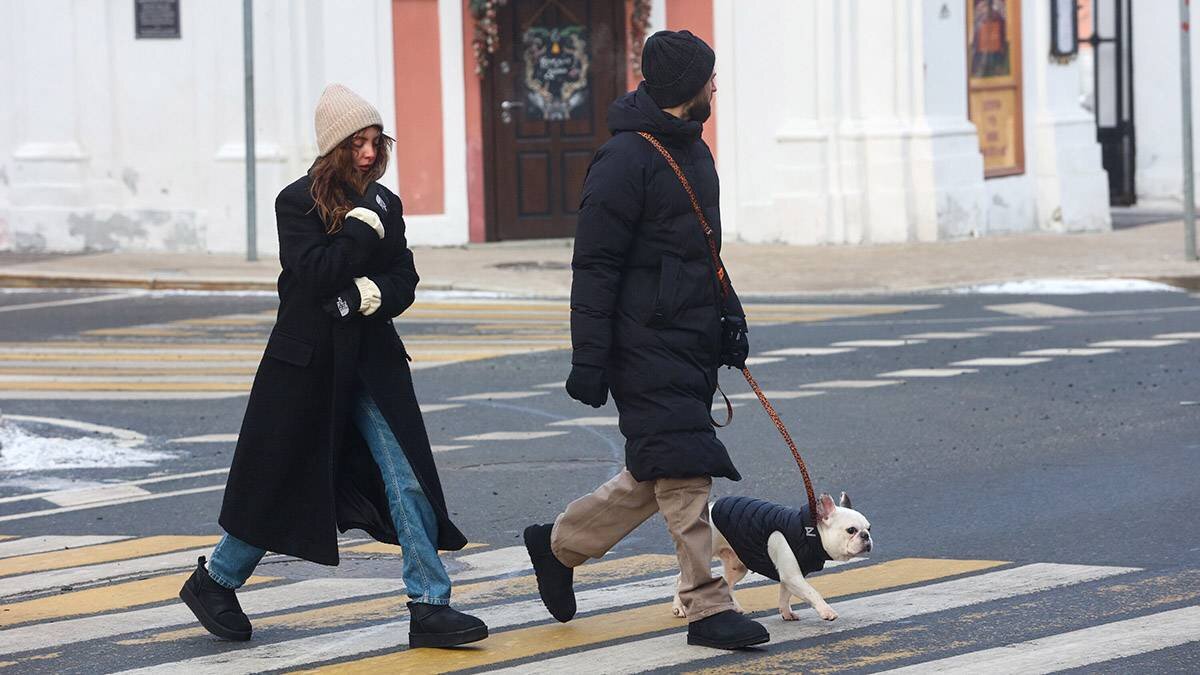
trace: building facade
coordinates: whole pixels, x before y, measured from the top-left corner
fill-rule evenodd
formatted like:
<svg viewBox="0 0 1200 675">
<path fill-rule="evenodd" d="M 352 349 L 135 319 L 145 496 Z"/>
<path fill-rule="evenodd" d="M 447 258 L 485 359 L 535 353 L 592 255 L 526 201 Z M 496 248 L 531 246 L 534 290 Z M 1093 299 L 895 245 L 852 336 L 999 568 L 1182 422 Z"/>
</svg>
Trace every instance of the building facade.
<svg viewBox="0 0 1200 675">
<path fill-rule="evenodd" d="M 1100 230 L 1109 228 L 1109 181 L 1085 91 L 1089 60 L 1049 58 L 1051 0 L 321 0 L 254 0 L 258 251 L 276 252 L 272 199 L 280 188 L 304 173 L 316 154 L 311 110 L 326 83 L 342 82 L 377 105 L 397 145 L 385 182 L 404 198 L 411 243 L 428 245 L 571 236 L 581 184 L 593 151 L 606 137 L 605 112 L 612 99 L 636 85 L 640 39 L 658 29 L 689 28 L 716 49 L 718 95 L 705 135 L 719 162 L 726 236 L 752 242 L 823 244 L 925 241 L 1014 232 Z M 246 248 L 241 1 L 229 0 L 16 0 L 0 4 L 0 229 L 0 250 L 143 250 L 241 252 Z M 1180 192 L 1170 148 L 1138 140 L 1138 188 L 1169 196 Z M 1163 68 L 1172 58 L 1150 38 L 1136 41 L 1137 68 Z"/>
</svg>

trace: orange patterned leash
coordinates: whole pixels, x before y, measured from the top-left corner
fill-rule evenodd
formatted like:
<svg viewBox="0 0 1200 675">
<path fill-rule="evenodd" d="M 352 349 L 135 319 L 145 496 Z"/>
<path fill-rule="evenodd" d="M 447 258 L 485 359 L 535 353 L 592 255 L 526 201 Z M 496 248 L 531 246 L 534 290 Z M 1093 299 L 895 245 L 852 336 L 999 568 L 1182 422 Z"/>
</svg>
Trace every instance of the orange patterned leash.
<svg viewBox="0 0 1200 675">
<path fill-rule="evenodd" d="M 706 238 L 723 298 L 729 295 L 729 284 L 725 270 L 718 254 L 713 231 L 686 176 L 670 154 L 654 136 L 646 132 L 637 132 L 662 155 L 677 177 L 687 194 Z M 781 419 L 748 369 L 744 367 L 741 372 L 788 446 L 801 472 L 806 491 L 811 517 L 815 520 L 818 516 L 816 497 L 807 468 L 795 444 Z M 730 409 L 730 420 L 732 417 L 732 409 Z"/>
</svg>

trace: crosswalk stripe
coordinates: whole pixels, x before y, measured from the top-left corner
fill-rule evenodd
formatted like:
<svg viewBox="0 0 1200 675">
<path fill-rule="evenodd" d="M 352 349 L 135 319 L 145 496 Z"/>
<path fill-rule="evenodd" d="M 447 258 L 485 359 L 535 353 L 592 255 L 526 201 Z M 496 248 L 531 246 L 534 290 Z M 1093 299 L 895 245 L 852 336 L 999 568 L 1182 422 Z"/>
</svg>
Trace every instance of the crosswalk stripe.
<svg viewBox="0 0 1200 675">
<path fill-rule="evenodd" d="M 1101 341 L 1089 343 L 1090 347 L 1138 348 L 1150 348 L 1170 346 L 1185 344 L 1185 340 L 1166 340 L 1144 339 L 1126 339 L 1122 340 L 1113 340 Z"/>
<path fill-rule="evenodd" d="M 362 600 L 256 619 L 254 625 L 259 628 L 319 629 L 328 641 L 338 643 L 351 631 L 335 630 L 342 626 L 373 620 L 389 620 L 407 614 L 406 595 Z M 676 566 L 676 557 L 656 554 L 646 554 L 597 563 L 580 568 L 575 578 L 576 585 L 619 582 L 639 575 L 668 571 Z M 537 593 L 535 577 L 530 575 L 456 585 L 453 590 L 454 603 L 458 606 L 502 602 L 519 596 Z M 117 642 L 124 645 L 136 645 L 168 642 L 202 636 L 207 632 L 201 627 L 193 626 L 146 637 L 134 637 Z M 266 645 L 263 653 L 275 653 L 282 649 L 299 656 L 304 651 L 285 646 L 293 641 L 285 641 Z M 406 630 L 392 631 L 382 649 L 402 645 Z M 249 655 L 250 660 L 258 662 L 262 653 Z M 356 656 L 358 652 L 346 652 L 341 657 Z M 296 665 L 303 665 L 307 661 L 298 661 Z"/>
<path fill-rule="evenodd" d="M 496 431 L 473 435 L 458 437 L 453 440 L 458 441 L 517 441 L 532 440 L 557 436 L 566 434 L 569 432 L 561 431 Z"/>
<path fill-rule="evenodd" d="M 8 654 L 57 646 L 192 623 L 196 620 L 188 608 L 180 602 L 171 605 L 18 627 L 0 631 L 0 654 Z M 369 596 L 397 594 L 404 588 L 402 580 L 383 578 L 346 579 L 336 578 L 305 580 L 285 585 L 251 591 L 238 595 L 242 605 L 258 615 Z M 458 557 L 457 562 L 465 565 L 465 569 L 451 576 L 452 580 L 469 580 L 512 573 L 529 567 L 526 550 L 522 545 Z M 196 552 L 192 550 L 190 564 L 194 565 Z"/>
<path fill-rule="evenodd" d="M 949 365 L 955 366 L 965 366 L 970 367 L 974 366 L 989 367 L 1020 366 L 1039 364 L 1051 361 L 1053 359 L 1042 357 L 986 357 L 954 362 Z"/>
<path fill-rule="evenodd" d="M 36 571 L 45 571 L 131 559 L 216 543 L 218 537 L 208 536 L 183 536 L 161 535 L 71 549 L 50 551 L 0 559 L 0 578 Z"/>
<path fill-rule="evenodd" d="M 616 416 L 596 416 L 594 417 L 586 417 L 562 420 L 549 423 L 547 426 L 617 426 L 620 419 Z"/>
<path fill-rule="evenodd" d="M 793 622 L 763 621 L 771 635 L 770 645 L 776 646 L 911 618 L 918 616 L 1089 582 L 1138 570 L 1134 568 L 1037 563 L 963 578 L 877 594 L 833 604 L 840 617 L 832 624 L 814 620 Z M 511 674 L 522 673 L 540 673 L 551 674 L 589 671 L 588 664 L 604 663 L 606 674 L 633 673 L 660 668 L 673 668 L 708 659 L 718 660 L 726 655 L 718 651 L 688 647 L 679 631 L 672 634 L 626 642 L 490 672 Z M 762 610 L 774 607 L 777 593 L 772 592 L 758 605 Z M 818 585 L 823 579 L 817 578 L 812 582 L 828 598 L 828 594 Z"/>
<path fill-rule="evenodd" d="M 130 539 L 130 536 L 102 535 L 85 535 L 81 536 L 59 535 L 46 535 L 18 539 L 0 543 L 0 559 L 9 557 L 63 550 Z"/>
<path fill-rule="evenodd" d="M 1024 356 L 1090 356 L 1114 353 L 1119 350 L 1112 348 L 1048 348 L 1020 352 Z"/>
<path fill-rule="evenodd" d="M 218 475 L 228 474 L 229 468 L 220 468 L 190 472 L 168 474 L 118 483 L 105 484 L 105 487 L 117 487 L 129 485 L 145 485 Z M 79 488 L 39 492 L 0 498 L 0 503 L 5 503 L 38 499 L 53 501 L 57 498 L 77 492 Z"/>
<path fill-rule="evenodd" d="M 991 674 L 1036 674 L 1078 668 L 1107 661 L 1200 641 L 1200 606 L 1192 606 L 1136 618 L 1109 623 L 1047 637 L 885 671 L 890 674 L 903 675 L 922 673 L 942 673 L 968 675 L 984 672 Z"/>
<path fill-rule="evenodd" d="M 125 672 L 130 673 L 166 672 L 190 675 L 250 673 L 287 668 L 294 668 L 336 659 L 342 659 L 376 651 L 404 647 L 409 623 L 406 619 L 365 627 L 294 639 L 238 651 L 234 653 L 205 656 Z M 676 582 L 676 574 L 577 591 L 577 601 L 584 613 L 591 614 L 618 607 L 663 599 L 672 593 Z M 534 599 L 480 609 L 491 631 L 535 622 L 544 623 L 549 617 L 541 601 Z M 601 561 L 577 568 L 577 583 L 604 581 L 604 573 L 589 568 L 602 568 L 608 561 Z M 537 586 L 530 576 L 516 579 L 527 584 L 519 590 L 523 593 L 533 592 Z M 669 568 L 675 565 L 674 557 L 652 556 L 667 559 L 662 561 Z M 617 559 L 609 571 L 617 572 L 624 563 Z M 467 592 L 470 586 L 455 588 L 455 594 Z M 764 580 L 752 574 L 747 581 L 751 583 Z"/>
<path fill-rule="evenodd" d="M 217 485 L 213 485 L 161 492 L 156 492 L 144 495 L 119 498 L 85 504 L 22 512 L 0 516 L 0 522 L 7 522 L 67 513 L 80 510 L 87 510 L 109 506 L 168 498 L 224 490 L 226 484 L 222 483 Z M 0 590 L 0 596 L 4 595 Z"/>
<path fill-rule="evenodd" d="M 674 617 L 669 602 L 579 618 L 567 625 L 544 625 L 518 629 L 491 635 L 485 649 L 447 653 L 413 650 L 373 657 L 320 669 L 342 673 L 364 672 L 415 673 L 456 670 L 481 667 L 566 649 L 578 648 L 654 632 L 681 628 L 685 623 Z M 966 561 L 915 559 L 900 559 L 823 575 L 812 580 L 826 598 L 875 590 L 987 569 L 1004 564 L 997 561 Z M 778 586 L 771 584 L 737 590 L 738 601 L 749 611 L 759 611 L 778 606 Z M 620 667 L 621 661 L 582 659 L 573 667 L 548 670 L 555 673 L 594 672 L 594 664 L 604 663 L 606 672 L 610 666 Z M 506 612 L 505 608 L 479 613 L 489 625 Z"/>
<path fill-rule="evenodd" d="M 976 369 L 963 368 L 918 368 L 880 373 L 876 377 L 887 378 L 931 378 L 950 377 L 978 372 Z"/>
<path fill-rule="evenodd" d="M 1050 328 L 1049 326 L 1029 325 L 1000 325 L 998 326 L 991 326 L 972 330 L 976 330 L 991 333 L 1026 333 L 1042 331 Z"/>
<path fill-rule="evenodd" d="M 544 390 L 539 391 L 503 391 L 485 392 L 451 397 L 447 400 L 456 401 L 500 400 L 515 400 L 535 397 L 540 396 L 547 395 L 551 392 Z"/>
<path fill-rule="evenodd" d="M 1193 340 L 1200 339 L 1200 332 L 1179 332 L 1175 333 L 1166 333 L 1153 336 L 1154 339 L 1173 340 Z"/>
<path fill-rule="evenodd" d="M 59 620 L 68 617 L 95 614 L 161 602 L 176 599 L 181 586 L 189 574 L 172 574 L 65 593 L 39 598 L 0 605 L 0 628 L 37 621 Z M 247 581 L 247 587 L 276 580 L 274 577 L 263 577 L 255 576 Z"/>
<path fill-rule="evenodd" d="M 765 356 L 817 356 L 838 354 L 856 351 L 854 347 L 801 347 L 799 348 L 787 348 L 768 351 L 763 353 Z"/>
<path fill-rule="evenodd" d="M 8 577 L 0 587 L 0 598 L 69 587 L 79 584 L 88 584 L 131 575 L 182 569 L 195 565 L 198 556 L 207 554 L 212 550 L 210 546 L 201 548 L 162 554 L 152 556 L 70 568 L 52 570 Z"/>
<path fill-rule="evenodd" d="M 762 392 L 769 400 L 783 400 L 819 396 L 825 394 L 825 392 L 806 389 L 804 390 L 771 390 Z M 739 392 L 739 393 L 727 395 L 730 400 L 756 400 L 758 395 L 754 392 Z"/>
<path fill-rule="evenodd" d="M 968 339 L 987 336 L 987 333 L 981 332 L 968 332 L 970 331 L 954 332 L 951 331 L 947 332 L 928 332 L 902 336 L 906 338 L 925 340 L 951 340 Z"/>
<path fill-rule="evenodd" d="M 926 340 L 916 339 L 862 339 L 836 342 L 832 343 L 832 347 L 892 347 L 913 345 L 926 343 Z"/>
<path fill-rule="evenodd" d="M 1010 303 L 985 306 L 987 310 L 1028 318 L 1046 318 L 1078 316 L 1087 314 L 1087 312 L 1067 307 L 1039 302 L 1026 302 L 1024 303 Z"/>
<path fill-rule="evenodd" d="M 892 380 L 877 379 L 873 380 L 833 380 L 810 383 L 801 385 L 802 388 L 823 389 L 854 389 L 873 388 L 894 385 L 903 383 L 903 380 Z"/>
</svg>

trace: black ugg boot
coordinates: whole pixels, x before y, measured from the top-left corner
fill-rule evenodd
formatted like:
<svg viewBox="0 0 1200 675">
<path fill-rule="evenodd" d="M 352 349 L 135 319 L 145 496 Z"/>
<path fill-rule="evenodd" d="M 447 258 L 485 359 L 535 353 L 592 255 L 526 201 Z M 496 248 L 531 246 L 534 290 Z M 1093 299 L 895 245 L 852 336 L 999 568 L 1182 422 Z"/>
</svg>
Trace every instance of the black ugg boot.
<svg viewBox="0 0 1200 675">
<path fill-rule="evenodd" d="M 524 531 L 524 541 L 535 572 L 539 594 L 544 604 L 553 617 L 563 623 L 572 619 L 577 611 L 573 585 L 573 569 L 560 562 L 551 550 L 550 541 L 553 524 L 530 525 Z"/>
<path fill-rule="evenodd" d="M 688 644 L 730 650 L 739 649 L 768 642 L 771 638 L 768 632 L 763 626 L 733 610 L 727 610 L 688 624 Z"/>
<path fill-rule="evenodd" d="M 424 647 L 451 647 L 482 640 L 488 637 L 488 629 L 482 620 L 453 609 L 448 606 L 414 602 L 406 603 L 410 613 L 409 647 L 413 648 Z"/>
<path fill-rule="evenodd" d="M 235 641 L 248 641 L 251 637 L 252 629 L 250 621 L 240 606 L 234 590 L 226 588 L 212 579 L 205 567 L 206 560 L 204 556 L 199 556 L 197 568 L 185 582 L 178 595 L 192 611 L 203 626 L 212 634 L 223 639 Z"/>
</svg>

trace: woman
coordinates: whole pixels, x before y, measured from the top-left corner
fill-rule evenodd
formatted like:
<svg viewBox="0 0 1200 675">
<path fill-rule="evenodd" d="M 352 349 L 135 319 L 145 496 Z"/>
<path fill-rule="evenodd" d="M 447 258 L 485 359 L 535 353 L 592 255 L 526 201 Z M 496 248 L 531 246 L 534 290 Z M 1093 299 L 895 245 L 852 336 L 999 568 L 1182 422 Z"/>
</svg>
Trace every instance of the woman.
<svg viewBox="0 0 1200 675">
<path fill-rule="evenodd" d="M 385 172 L 392 140 L 384 135 L 377 109 L 345 87 L 334 84 L 325 89 L 315 111 L 319 156 L 307 174 L 282 190 L 276 201 L 282 271 L 278 285 L 281 306 L 253 385 L 227 485 L 219 523 L 226 532 L 207 562 L 203 556 L 179 594 L 207 630 L 227 640 L 249 640 L 252 628 L 235 595 L 267 550 L 330 565 L 338 565 L 337 530 L 362 529 L 378 540 L 403 546 L 403 577 L 410 600 L 410 646 L 452 646 L 480 640 L 488 635 L 484 622 L 448 607 L 452 584 L 436 551 L 463 549 L 467 540 L 450 520 L 409 371 L 406 351 L 391 321 L 413 303 L 418 278 L 406 240 L 400 198 L 375 182 Z"/>
</svg>

